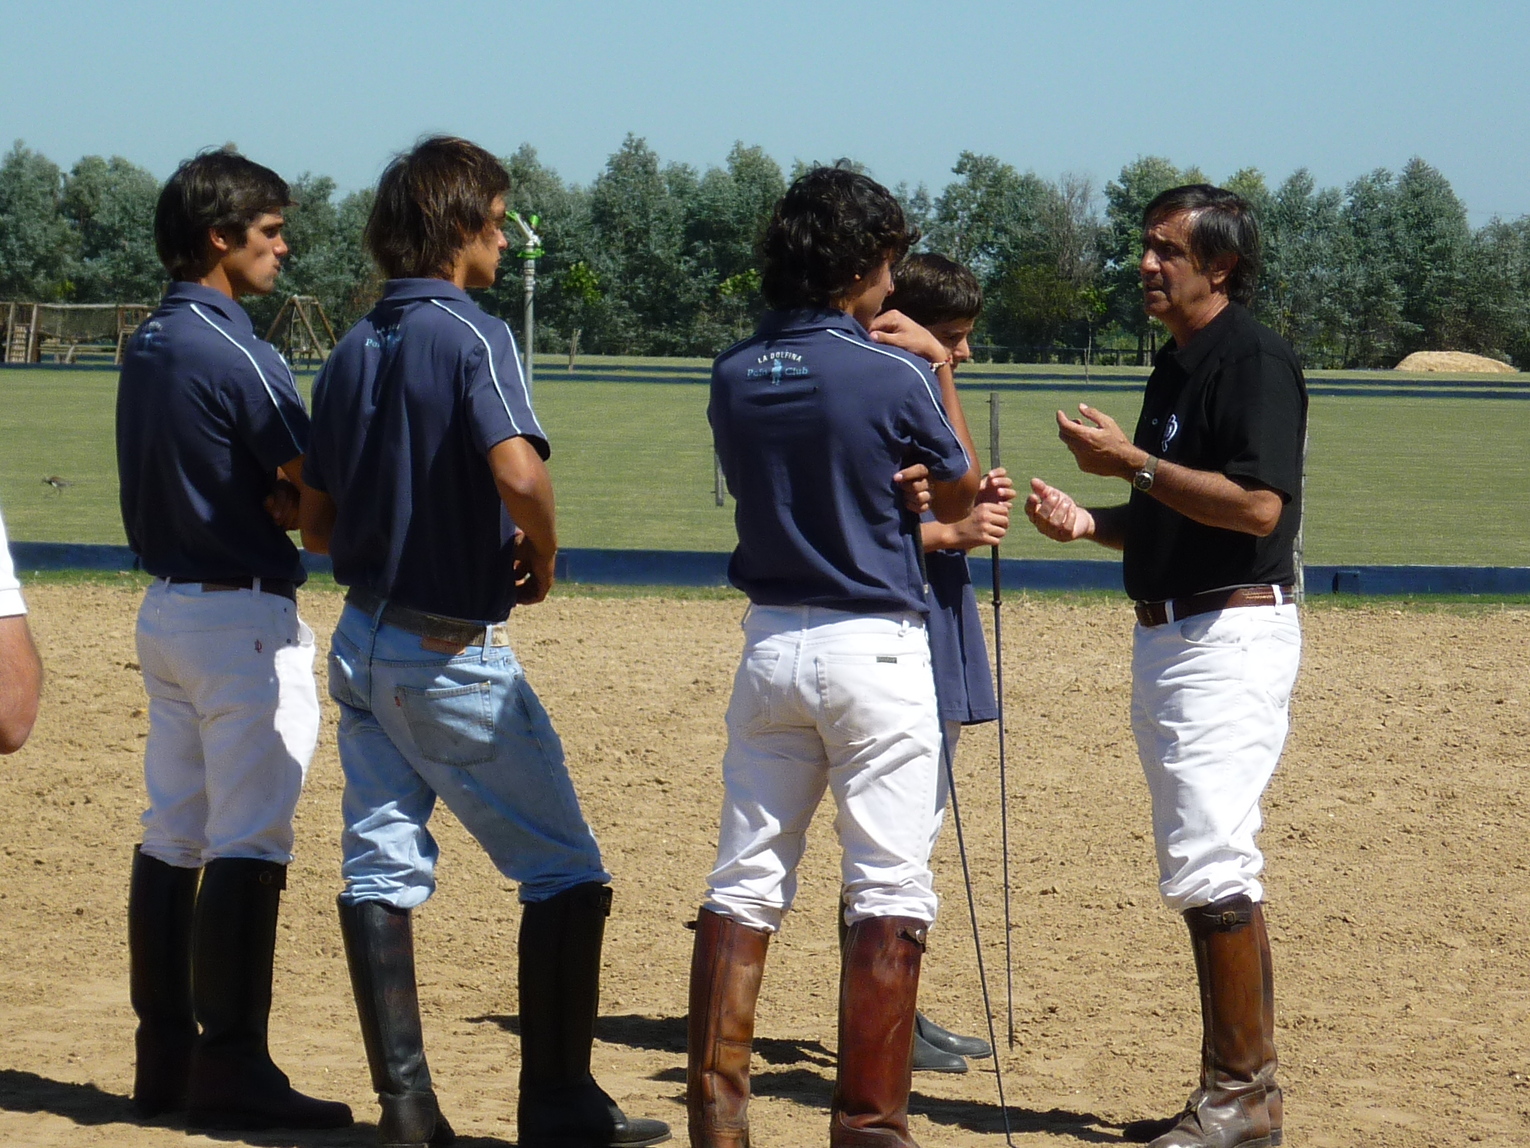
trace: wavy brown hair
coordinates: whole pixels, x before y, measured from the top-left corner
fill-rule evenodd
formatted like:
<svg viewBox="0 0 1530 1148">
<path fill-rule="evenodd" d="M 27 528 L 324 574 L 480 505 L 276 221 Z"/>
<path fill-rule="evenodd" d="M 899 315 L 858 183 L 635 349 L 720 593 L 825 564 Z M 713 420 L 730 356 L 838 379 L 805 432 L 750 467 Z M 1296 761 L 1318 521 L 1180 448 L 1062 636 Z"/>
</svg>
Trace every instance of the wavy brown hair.
<svg viewBox="0 0 1530 1148">
<path fill-rule="evenodd" d="M 154 235 L 157 254 L 166 271 L 176 280 L 194 280 L 207 273 L 215 261 L 208 239 L 208 231 L 218 231 L 236 248 L 244 244 L 247 231 L 262 214 L 275 213 L 292 204 L 289 186 L 277 173 L 242 156 L 230 146 L 204 151 L 181 164 L 162 188 L 155 208 Z"/>
<path fill-rule="evenodd" d="M 942 255 L 931 253 L 915 253 L 907 256 L 894 270 L 895 291 L 886 299 L 883 310 L 896 310 L 925 327 L 955 320 L 976 320 L 983 307 L 984 299 L 980 282 L 968 268 Z"/>
<path fill-rule="evenodd" d="M 492 201 L 510 190 L 510 177 L 498 159 L 481 147 L 458 137 L 438 136 L 423 139 L 409 152 L 396 156 L 383 173 L 365 231 L 365 245 L 385 275 L 390 279 L 444 277 L 465 245 L 494 222 L 491 217 Z"/>
<path fill-rule="evenodd" d="M 829 308 L 861 277 L 873 272 L 885 259 L 900 260 L 919 235 L 909 231 L 902 208 L 886 188 L 842 163 L 813 168 L 794 181 L 777 205 L 762 240 L 762 293 L 769 307 L 779 310 L 814 307 Z"/>
</svg>

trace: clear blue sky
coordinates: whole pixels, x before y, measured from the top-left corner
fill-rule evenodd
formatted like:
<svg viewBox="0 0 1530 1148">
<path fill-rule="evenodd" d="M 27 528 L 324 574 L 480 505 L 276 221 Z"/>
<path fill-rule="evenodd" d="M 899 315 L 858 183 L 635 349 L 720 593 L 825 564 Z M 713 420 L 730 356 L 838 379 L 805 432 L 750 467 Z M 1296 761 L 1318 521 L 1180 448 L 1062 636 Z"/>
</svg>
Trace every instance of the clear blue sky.
<svg viewBox="0 0 1530 1148">
<path fill-rule="evenodd" d="M 567 179 L 588 183 L 628 131 L 645 137 L 662 158 L 703 167 L 721 162 L 735 139 L 761 145 L 781 162 L 855 156 L 884 181 L 943 186 L 961 149 L 988 152 L 1047 177 L 1075 171 L 1103 184 L 1138 154 L 1160 153 L 1220 180 L 1246 164 L 1260 167 L 1272 184 L 1304 165 L 1326 186 L 1420 156 L 1445 172 L 1477 223 L 1530 213 L 1530 3 L 1475 0 L 1439 5 L 1410 0 L 1035 3 L 773 2 L 490 3 L 485 0 L 264 3 L 57 0 L 43 4 L 7 3 L 0 73 L 0 147 L 19 138 L 67 168 L 84 154 L 121 154 L 164 177 L 188 153 L 229 140 L 284 174 L 327 173 L 347 191 L 372 183 L 386 157 L 427 131 L 454 131 L 504 153 L 527 141 Z"/>
</svg>

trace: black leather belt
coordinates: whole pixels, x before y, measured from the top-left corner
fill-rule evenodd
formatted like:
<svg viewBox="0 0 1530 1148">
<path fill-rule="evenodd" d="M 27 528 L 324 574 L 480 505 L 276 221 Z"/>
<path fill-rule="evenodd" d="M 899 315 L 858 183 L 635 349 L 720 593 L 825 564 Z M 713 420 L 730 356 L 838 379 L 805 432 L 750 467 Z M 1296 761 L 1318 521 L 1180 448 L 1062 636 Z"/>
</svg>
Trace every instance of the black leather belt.
<svg viewBox="0 0 1530 1148">
<path fill-rule="evenodd" d="M 346 602 L 367 614 L 376 614 L 381 607 L 380 622 L 420 636 L 457 646 L 508 645 L 508 637 L 501 622 L 486 626 L 480 622 L 419 611 L 384 599 L 372 592 L 359 587 L 352 587 L 346 594 Z"/>
<path fill-rule="evenodd" d="M 1134 604 L 1137 621 L 1144 626 L 1157 626 L 1189 617 L 1231 608 L 1289 604 L 1294 602 L 1294 587 L 1287 585 L 1260 585 L 1212 591 L 1166 601 L 1138 602 Z"/>
<path fill-rule="evenodd" d="M 199 585 L 203 593 L 212 592 L 223 592 L 254 589 L 258 580 L 260 592 L 281 596 L 295 603 L 297 586 L 295 582 L 285 579 L 244 577 L 228 579 L 208 580 L 172 577 L 165 580 L 169 583 L 174 584 Z"/>
</svg>

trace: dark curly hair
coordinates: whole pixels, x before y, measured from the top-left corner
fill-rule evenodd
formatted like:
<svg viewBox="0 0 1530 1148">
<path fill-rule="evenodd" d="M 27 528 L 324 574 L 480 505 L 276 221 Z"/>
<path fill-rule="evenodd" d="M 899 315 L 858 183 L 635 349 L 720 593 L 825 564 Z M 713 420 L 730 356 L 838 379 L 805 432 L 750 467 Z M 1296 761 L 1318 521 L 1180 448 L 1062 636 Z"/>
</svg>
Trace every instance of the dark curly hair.
<svg viewBox="0 0 1530 1148">
<path fill-rule="evenodd" d="M 884 260 L 899 261 L 919 235 L 910 231 L 899 203 L 885 187 L 841 163 L 813 168 L 796 179 L 776 206 L 761 243 L 762 273 L 761 291 L 769 307 L 779 310 L 832 306 L 861 277 L 875 271 Z"/>
<path fill-rule="evenodd" d="M 1219 256 L 1229 254 L 1235 256 L 1235 263 L 1227 281 L 1227 295 L 1233 301 L 1248 307 L 1253 303 L 1262 260 L 1260 230 L 1251 205 L 1236 193 L 1206 184 L 1193 184 L 1166 190 L 1153 199 L 1144 210 L 1143 225 L 1145 230 L 1171 216 L 1184 212 L 1192 213 L 1189 235 L 1191 254 L 1201 269 Z"/>
<path fill-rule="evenodd" d="M 221 233 L 235 248 L 243 246 L 247 231 L 263 214 L 280 212 L 292 203 L 289 186 L 277 173 L 244 157 L 230 146 L 206 150 L 181 164 L 163 187 L 157 200 L 154 218 L 154 235 L 157 254 L 166 270 L 174 280 L 194 280 L 207 273 L 215 261 L 208 239 L 209 230 Z"/>
<path fill-rule="evenodd" d="M 932 253 L 917 253 L 909 255 L 894 268 L 895 291 L 885 301 L 884 310 L 895 309 L 925 327 L 955 320 L 975 320 L 981 312 L 984 300 L 982 289 L 975 275 L 966 267 L 944 256 Z"/>
<path fill-rule="evenodd" d="M 409 152 L 396 156 L 382 174 L 364 235 L 366 247 L 389 279 L 445 276 L 466 243 L 489 227 L 492 201 L 508 191 L 511 179 L 499 160 L 483 148 L 459 137 L 436 136 L 423 139 Z"/>
</svg>

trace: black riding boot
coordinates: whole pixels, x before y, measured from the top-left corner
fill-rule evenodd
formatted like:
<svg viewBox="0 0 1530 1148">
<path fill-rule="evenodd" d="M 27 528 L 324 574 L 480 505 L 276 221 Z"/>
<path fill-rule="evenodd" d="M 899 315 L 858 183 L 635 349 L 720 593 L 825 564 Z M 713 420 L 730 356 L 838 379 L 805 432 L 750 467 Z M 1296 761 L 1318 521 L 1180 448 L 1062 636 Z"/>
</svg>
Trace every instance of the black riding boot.
<svg viewBox="0 0 1530 1148">
<path fill-rule="evenodd" d="M 134 848 L 128 906 L 131 1004 L 137 1016 L 134 1106 L 141 1118 L 152 1118 L 185 1107 L 190 1060 L 198 1031 L 192 1001 L 191 941 L 197 883 L 201 869 L 173 867 Z"/>
<path fill-rule="evenodd" d="M 267 1044 L 277 920 L 287 867 L 276 863 L 246 858 L 220 858 L 206 864 L 196 907 L 193 946 L 193 988 L 196 1016 L 203 1030 L 193 1051 L 188 1094 L 190 1124 L 221 1129 L 330 1128 L 350 1126 L 352 1119 L 347 1105 L 314 1099 L 292 1089 L 286 1075 L 272 1062 Z"/>
<path fill-rule="evenodd" d="M 524 904 L 519 939 L 519 1000 L 522 1052 L 518 1113 L 519 1148 L 635 1148 L 662 1143 L 670 1138 L 669 1126 L 661 1121 L 627 1117 L 591 1076 L 590 1057 L 598 1006 L 600 962 L 605 922 L 611 907 L 610 887 L 588 882 L 541 902 Z"/>
<path fill-rule="evenodd" d="M 382 1110 L 378 1125 L 378 1141 L 383 1148 L 437 1148 L 454 1143 L 455 1135 L 439 1109 L 425 1055 L 418 1003 L 410 911 L 372 901 L 351 905 L 341 901 L 338 908 L 351 980 L 373 1084 Z"/>
</svg>

